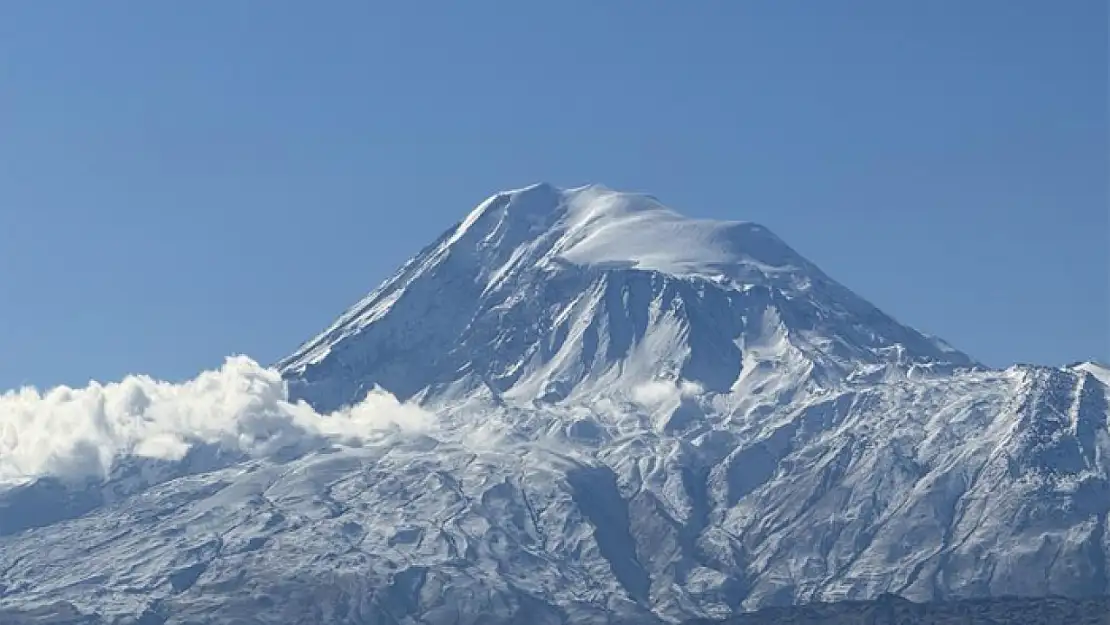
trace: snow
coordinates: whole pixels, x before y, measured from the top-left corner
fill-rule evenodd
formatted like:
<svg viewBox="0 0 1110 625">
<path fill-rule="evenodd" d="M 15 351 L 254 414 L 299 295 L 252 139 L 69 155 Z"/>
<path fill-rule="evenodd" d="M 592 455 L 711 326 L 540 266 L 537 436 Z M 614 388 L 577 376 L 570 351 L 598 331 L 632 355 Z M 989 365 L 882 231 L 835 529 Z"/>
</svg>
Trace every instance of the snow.
<svg viewBox="0 0 1110 625">
<path fill-rule="evenodd" d="M 1110 387 L 1110 367 L 1105 366 L 1094 362 L 1085 362 L 1076 366 L 1075 369 L 1089 374 L 1093 376 L 1103 384 Z"/>
<path fill-rule="evenodd" d="M 33 453 L 10 445 L 12 429 L 0 430 L 0 466 L 17 461 L 24 483 L 0 488 L 0 610 L 68 602 L 86 614 L 138 616 L 149 610 L 195 622 L 474 622 L 467 617 L 551 623 L 673 622 L 773 604 L 871 597 L 890 591 L 916 600 L 968 596 L 1107 593 L 1110 562 L 1110 410 L 1105 366 L 984 368 L 944 342 L 897 323 L 825 275 L 769 232 L 753 224 L 686 219 L 649 196 L 591 186 L 565 190 L 543 184 L 495 194 L 272 371 L 244 361 L 179 387 L 144 379 L 68 391 L 66 402 L 48 400 L 54 391 L 4 396 L 24 403 L 17 440 L 47 440 L 37 429 L 53 425 L 67 435 Z M 80 485 L 54 482 L 90 444 L 102 460 Z M 76 427 L 88 420 L 70 406 L 108 406 L 97 428 Z M 148 454 L 164 434 L 191 446 L 183 457 L 171 444 Z M 275 430 L 297 445 L 267 445 Z"/>
<path fill-rule="evenodd" d="M 752 268 L 765 273 L 802 271 L 806 264 L 763 227 L 753 223 L 690 219 L 666 208 L 653 198 L 643 195 L 620 193 L 598 186 L 590 186 L 566 192 L 566 233 L 557 248 L 558 256 L 573 263 L 590 266 L 627 266 L 679 276 L 696 276 L 710 279 L 720 276 L 741 279 L 743 275 L 737 268 Z"/>
</svg>

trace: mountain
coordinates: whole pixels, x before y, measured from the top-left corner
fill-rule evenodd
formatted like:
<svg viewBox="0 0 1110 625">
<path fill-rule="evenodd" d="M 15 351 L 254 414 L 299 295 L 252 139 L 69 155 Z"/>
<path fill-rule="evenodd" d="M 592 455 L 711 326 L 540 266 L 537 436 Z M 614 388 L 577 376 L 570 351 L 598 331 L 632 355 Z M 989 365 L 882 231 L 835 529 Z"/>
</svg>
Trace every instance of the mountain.
<svg viewBox="0 0 1110 625">
<path fill-rule="evenodd" d="M 899 595 L 915 601 L 1007 596 L 1095 596 L 1110 593 L 1110 411 L 1107 400 L 1110 371 L 1100 366 L 986 368 L 950 345 L 899 323 L 838 284 L 761 225 L 685 218 L 648 196 L 591 186 L 566 190 L 543 184 L 491 196 L 326 329 L 277 365 L 290 395 L 327 414 L 381 388 L 435 416 L 432 428 L 417 433 L 395 432 L 355 444 L 322 443 L 264 456 L 238 454 L 220 444 L 198 445 L 178 462 L 119 461 L 105 480 L 76 486 L 45 478 L 0 491 L 0 609 L 44 609 L 57 603 L 108 622 L 298 623 L 648 623 L 719 617 L 765 607 Z"/>
</svg>

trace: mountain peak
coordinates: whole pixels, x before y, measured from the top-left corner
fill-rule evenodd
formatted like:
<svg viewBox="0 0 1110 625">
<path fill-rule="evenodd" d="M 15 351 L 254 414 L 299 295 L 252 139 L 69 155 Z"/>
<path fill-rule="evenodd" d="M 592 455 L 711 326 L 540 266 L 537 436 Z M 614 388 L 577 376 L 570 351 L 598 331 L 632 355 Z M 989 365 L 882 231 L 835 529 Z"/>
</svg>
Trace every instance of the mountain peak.
<svg viewBox="0 0 1110 625">
<path fill-rule="evenodd" d="M 624 267 L 658 272 L 674 276 L 732 280 L 739 285 L 766 280 L 770 274 L 818 274 L 817 270 L 766 228 L 755 223 L 690 218 L 668 208 L 651 195 L 617 191 L 600 184 L 561 189 L 545 182 L 493 195 L 474 209 L 458 226 L 447 242 L 448 247 L 466 240 L 465 246 L 512 248 L 529 247 L 531 260 L 544 264 L 561 263 L 604 268 Z"/>
<path fill-rule="evenodd" d="M 752 369 L 787 366 L 815 379 L 884 375 L 888 368 L 934 367 L 972 364 L 967 356 L 894 321 L 820 271 L 767 229 L 755 223 L 690 218 L 679 214 L 647 194 L 618 192 L 598 184 L 566 189 L 542 183 L 492 195 L 323 332 L 278 365 L 291 382 L 295 394 L 326 410 L 356 400 L 376 384 L 404 398 L 415 396 L 446 398 L 492 393 L 495 398 L 564 398 L 593 393 L 624 392 L 657 379 L 691 383 L 713 392 L 732 393 L 753 382 Z"/>
</svg>

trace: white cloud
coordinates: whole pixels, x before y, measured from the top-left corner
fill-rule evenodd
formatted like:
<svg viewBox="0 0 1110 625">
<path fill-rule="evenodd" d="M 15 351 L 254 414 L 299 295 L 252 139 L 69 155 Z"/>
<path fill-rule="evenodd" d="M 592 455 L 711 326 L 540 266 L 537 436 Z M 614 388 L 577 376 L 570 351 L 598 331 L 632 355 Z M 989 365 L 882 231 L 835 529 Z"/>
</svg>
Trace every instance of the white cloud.
<svg viewBox="0 0 1110 625">
<path fill-rule="evenodd" d="M 640 384 L 631 390 L 631 396 L 634 401 L 649 409 L 656 409 L 666 406 L 675 407 L 683 398 L 699 396 L 704 391 L 697 383 L 685 380 L 678 383 L 670 380 L 655 380 Z"/>
<path fill-rule="evenodd" d="M 232 357 L 218 370 L 203 372 L 194 379 L 178 384 L 158 381 L 146 376 L 130 376 L 114 384 L 91 383 L 85 388 L 60 387 L 44 391 L 28 388 L 0 394 L 0 483 L 50 476 L 66 478 L 105 476 L 119 458 L 133 456 L 179 461 L 195 443 L 213 444 L 261 457 L 298 443 L 329 440 L 353 445 L 385 430 L 426 431 L 434 425 L 431 415 L 415 405 L 401 403 L 389 393 L 376 388 L 361 403 L 323 416 L 303 402 L 290 403 L 286 387 L 278 372 L 261 366 L 247 357 Z"/>
</svg>

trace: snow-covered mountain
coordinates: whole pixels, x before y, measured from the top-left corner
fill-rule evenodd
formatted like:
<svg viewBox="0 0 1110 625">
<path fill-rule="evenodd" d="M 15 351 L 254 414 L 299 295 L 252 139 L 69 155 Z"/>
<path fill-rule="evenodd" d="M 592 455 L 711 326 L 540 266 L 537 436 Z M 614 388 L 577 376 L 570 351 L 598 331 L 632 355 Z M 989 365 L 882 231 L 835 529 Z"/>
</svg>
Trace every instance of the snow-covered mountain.
<svg viewBox="0 0 1110 625">
<path fill-rule="evenodd" d="M 687 219 L 650 197 L 593 186 L 565 190 L 538 184 L 489 198 L 316 337 L 278 365 L 291 393 L 323 413 L 353 404 L 377 386 L 434 414 L 434 426 L 417 433 L 399 431 L 352 444 L 321 443 L 265 456 L 229 452 L 218 444 L 196 447 L 178 462 L 120 461 L 105 481 L 75 486 L 44 478 L 0 491 L 0 608 L 29 609 L 62 601 L 80 613 L 176 622 L 471 623 L 671 622 L 772 605 L 899 594 L 914 600 L 1003 595 L 1110 594 L 1110 447 L 1109 370 L 1091 362 L 1065 368 L 1022 366 L 991 370 L 943 342 L 900 324 L 838 284 L 760 225 Z"/>
</svg>

